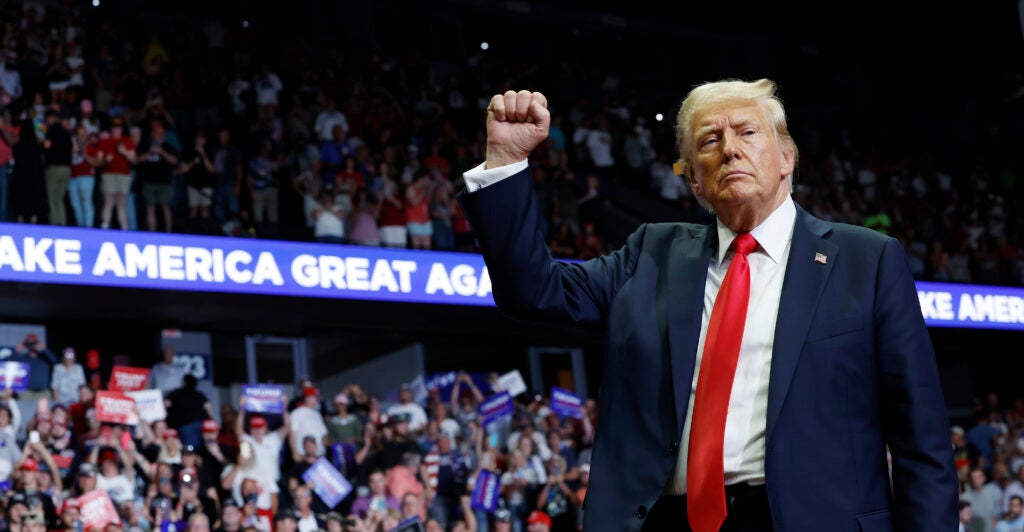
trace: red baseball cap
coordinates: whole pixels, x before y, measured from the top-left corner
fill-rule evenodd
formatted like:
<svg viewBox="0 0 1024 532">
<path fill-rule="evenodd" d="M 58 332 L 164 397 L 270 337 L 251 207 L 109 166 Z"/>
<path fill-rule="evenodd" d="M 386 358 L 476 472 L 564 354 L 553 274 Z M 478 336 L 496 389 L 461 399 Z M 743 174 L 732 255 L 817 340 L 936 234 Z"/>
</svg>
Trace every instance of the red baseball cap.
<svg viewBox="0 0 1024 532">
<path fill-rule="evenodd" d="M 172 428 L 167 428 L 164 432 L 164 439 L 176 438 L 180 436 L 177 430 Z"/>
<path fill-rule="evenodd" d="M 552 526 L 552 521 L 550 517 L 546 513 L 541 511 L 535 510 L 528 515 L 527 522 L 528 525 L 533 524 L 543 524 L 549 527 Z"/>
<path fill-rule="evenodd" d="M 21 465 L 21 469 L 31 471 L 38 471 L 38 462 L 31 458 L 25 458 Z"/>
<path fill-rule="evenodd" d="M 304 397 L 317 396 L 320 394 L 317 388 L 313 386 L 304 386 L 302 389 L 302 393 Z"/>
<path fill-rule="evenodd" d="M 267 426 L 267 423 L 265 418 L 261 416 L 255 416 L 250 419 L 250 428 L 263 428 Z"/>
<path fill-rule="evenodd" d="M 215 420 L 211 419 L 207 419 L 202 422 L 202 432 L 219 432 L 219 425 Z"/>
<path fill-rule="evenodd" d="M 69 498 L 64 500 L 61 510 L 61 514 L 65 511 L 70 508 L 80 509 L 80 501 L 76 498 Z"/>
</svg>

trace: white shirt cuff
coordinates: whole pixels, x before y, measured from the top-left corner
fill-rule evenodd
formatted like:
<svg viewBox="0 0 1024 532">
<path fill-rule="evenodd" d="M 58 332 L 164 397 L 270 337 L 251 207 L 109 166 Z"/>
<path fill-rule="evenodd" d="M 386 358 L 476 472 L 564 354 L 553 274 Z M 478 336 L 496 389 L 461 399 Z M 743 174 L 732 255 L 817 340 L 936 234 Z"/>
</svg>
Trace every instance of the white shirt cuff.
<svg viewBox="0 0 1024 532">
<path fill-rule="evenodd" d="M 526 169 L 529 162 L 525 159 L 521 161 L 507 165 L 489 169 L 484 169 L 485 162 L 465 172 L 463 175 L 467 191 L 472 192 L 493 184 L 522 171 Z"/>
</svg>

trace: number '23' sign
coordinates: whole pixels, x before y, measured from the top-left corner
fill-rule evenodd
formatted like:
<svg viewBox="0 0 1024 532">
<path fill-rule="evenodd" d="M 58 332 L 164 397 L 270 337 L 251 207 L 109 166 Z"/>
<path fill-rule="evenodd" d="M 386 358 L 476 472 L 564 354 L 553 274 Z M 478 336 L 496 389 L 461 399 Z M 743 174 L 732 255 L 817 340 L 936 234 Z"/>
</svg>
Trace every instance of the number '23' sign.
<svg viewBox="0 0 1024 532">
<path fill-rule="evenodd" d="M 174 361 L 175 365 L 182 368 L 188 373 L 192 374 L 198 381 L 208 381 L 212 380 L 212 364 L 210 355 L 206 354 L 196 353 L 179 352 L 175 354 Z"/>
</svg>

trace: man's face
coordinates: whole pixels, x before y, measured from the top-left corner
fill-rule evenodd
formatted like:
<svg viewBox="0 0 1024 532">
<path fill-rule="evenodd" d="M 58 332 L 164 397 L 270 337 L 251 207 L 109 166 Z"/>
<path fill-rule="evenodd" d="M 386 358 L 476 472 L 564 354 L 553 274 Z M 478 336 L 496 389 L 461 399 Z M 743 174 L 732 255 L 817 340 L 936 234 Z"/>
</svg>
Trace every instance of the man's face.
<svg viewBox="0 0 1024 532">
<path fill-rule="evenodd" d="M 227 506 L 223 509 L 222 516 L 222 521 L 226 526 L 235 527 L 241 523 L 242 515 L 241 510 L 236 506 Z"/>
<path fill-rule="evenodd" d="M 312 500 L 312 495 L 311 490 L 307 489 L 300 488 L 296 490 L 294 497 L 296 507 L 300 510 L 305 510 L 309 508 L 311 504 Z"/>
<path fill-rule="evenodd" d="M 789 193 L 789 186 L 784 184 L 784 177 L 793 172 L 795 153 L 780 145 L 767 113 L 760 105 L 728 100 L 714 103 L 695 114 L 692 123 L 692 133 L 690 183 L 696 195 L 709 203 L 724 222 L 738 216 L 745 219 L 755 215 L 757 221 L 763 220 Z"/>
<path fill-rule="evenodd" d="M 1022 511 L 1024 511 L 1024 506 L 1018 498 L 1011 498 L 1009 506 L 1009 510 L 1010 514 L 1016 517 L 1021 515 Z"/>
<path fill-rule="evenodd" d="M 527 527 L 528 532 L 549 532 L 550 528 L 542 523 L 535 523 L 531 524 Z"/>
<path fill-rule="evenodd" d="M 493 528 L 494 528 L 495 532 L 512 532 L 512 526 L 510 522 L 496 521 Z"/>
<path fill-rule="evenodd" d="M 416 496 L 412 495 L 407 495 L 402 499 L 401 508 L 401 513 L 403 518 L 418 514 L 419 506 L 419 502 Z"/>
<path fill-rule="evenodd" d="M 289 518 L 275 522 L 275 532 L 293 532 L 297 530 L 297 524 L 295 520 Z"/>
<path fill-rule="evenodd" d="M 969 523 L 973 516 L 971 506 L 968 505 L 961 508 L 960 513 L 960 523 Z"/>
<path fill-rule="evenodd" d="M 400 402 L 403 404 L 407 404 L 411 402 L 413 398 L 413 392 L 409 389 L 401 389 L 399 396 Z"/>
<path fill-rule="evenodd" d="M 383 495 L 386 490 L 386 477 L 381 473 L 373 473 L 369 479 L 369 486 L 372 493 L 376 495 Z"/>
<path fill-rule="evenodd" d="M 163 360 L 165 364 L 173 364 L 174 358 L 175 353 L 173 347 L 169 346 L 165 346 L 163 349 Z"/>
</svg>

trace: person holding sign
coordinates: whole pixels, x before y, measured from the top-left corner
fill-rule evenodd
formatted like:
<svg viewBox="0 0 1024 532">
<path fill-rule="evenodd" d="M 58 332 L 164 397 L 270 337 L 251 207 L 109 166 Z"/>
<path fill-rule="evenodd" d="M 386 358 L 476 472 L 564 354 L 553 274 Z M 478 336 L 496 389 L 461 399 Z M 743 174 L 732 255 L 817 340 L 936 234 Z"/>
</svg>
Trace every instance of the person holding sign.
<svg viewBox="0 0 1024 532">
<path fill-rule="evenodd" d="M 290 423 L 288 411 L 286 407 L 288 403 L 287 396 L 281 393 L 280 400 L 282 423 L 276 430 L 268 430 L 267 420 L 262 414 L 253 415 L 249 420 L 249 432 L 247 433 L 244 426 L 246 416 L 241 414 L 236 417 L 235 430 L 240 442 L 248 445 L 252 452 L 256 467 L 265 477 L 277 482 L 280 477 L 280 459 L 282 446 L 287 440 Z M 245 412 L 246 398 L 243 394 L 239 399 L 239 409 Z"/>
<path fill-rule="evenodd" d="M 477 236 L 493 285 L 494 300 L 502 312 L 516 318 L 584 327 L 607 334 L 597 428 L 584 516 L 584 530 L 754 530 L 954 530 L 958 519 L 958 484 L 949 437 L 949 422 L 933 348 L 900 241 L 869 229 L 816 219 L 791 197 L 798 152 L 774 81 L 762 80 L 725 80 L 698 85 L 683 100 L 676 121 L 679 172 L 714 220 L 707 224 L 666 223 L 641 225 L 618 251 L 580 263 L 555 260 L 547 248 L 528 157 L 549 134 L 550 113 L 543 93 L 511 90 L 492 97 L 486 111 L 486 161 L 464 174 L 467 189 L 458 196 Z M 885 449 L 892 452 L 891 477 Z"/>
</svg>

